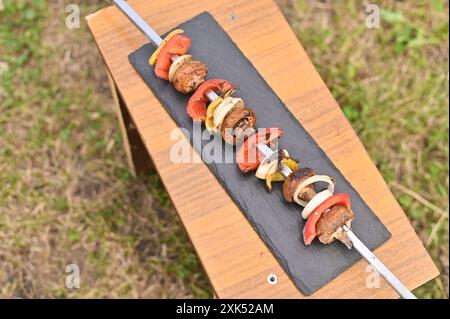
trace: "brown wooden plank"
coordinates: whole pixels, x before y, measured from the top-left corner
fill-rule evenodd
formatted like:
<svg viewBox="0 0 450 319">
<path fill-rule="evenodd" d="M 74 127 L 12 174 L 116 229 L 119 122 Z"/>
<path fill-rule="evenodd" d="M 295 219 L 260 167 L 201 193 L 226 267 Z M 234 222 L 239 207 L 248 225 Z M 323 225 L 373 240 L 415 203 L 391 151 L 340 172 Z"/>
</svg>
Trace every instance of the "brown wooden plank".
<svg viewBox="0 0 450 319">
<path fill-rule="evenodd" d="M 207 10 L 215 17 L 284 102 L 310 133 L 392 233 L 393 238 L 376 250 L 377 254 L 408 287 L 414 288 L 438 275 L 438 271 L 409 222 L 359 140 L 276 5 L 271 0 L 251 1 L 201 0 L 193 2 L 184 0 L 146 1 L 129 0 L 131 4 L 160 34 L 195 15 Z M 111 7 L 87 17 L 88 23 L 96 42 L 155 165 L 209 277 L 218 297 L 295 298 L 304 297 L 295 287 L 239 210 L 204 164 L 172 164 L 169 159 L 169 152 L 173 142 L 169 138 L 169 134 L 176 126 L 167 113 L 128 62 L 127 55 L 148 41 L 118 9 Z M 312 298 L 378 298 L 397 297 L 396 293 L 383 282 L 378 290 L 366 288 L 366 262 L 360 261 L 339 277 L 314 294 Z M 267 276 L 271 273 L 278 275 L 278 284 L 273 286 L 267 283 Z"/>
</svg>

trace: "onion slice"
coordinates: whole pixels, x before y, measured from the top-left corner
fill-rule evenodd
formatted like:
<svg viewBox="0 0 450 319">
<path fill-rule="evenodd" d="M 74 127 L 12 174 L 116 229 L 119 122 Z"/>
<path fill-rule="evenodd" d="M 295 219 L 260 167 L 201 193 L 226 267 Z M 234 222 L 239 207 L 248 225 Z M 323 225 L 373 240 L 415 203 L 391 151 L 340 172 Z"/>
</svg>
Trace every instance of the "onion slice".
<svg viewBox="0 0 450 319">
<path fill-rule="evenodd" d="M 316 182 L 324 182 L 328 183 L 328 188 L 327 188 L 332 194 L 334 191 L 334 183 L 333 179 L 329 176 L 325 175 L 315 175 L 306 179 L 301 183 L 298 185 L 293 195 L 293 199 L 300 205 L 302 206 L 306 206 L 307 202 L 299 198 L 299 195 L 302 190 L 307 186 Z"/>
<path fill-rule="evenodd" d="M 242 99 L 240 98 L 228 97 L 224 99 L 214 111 L 213 116 L 214 129 L 219 130 L 221 129 L 221 126 L 226 116 L 233 108 L 238 107 L 244 107 L 244 103 Z"/>
<path fill-rule="evenodd" d="M 215 132 L 216 130 L 214 127 L 214 119 L 213 117 L 215 109 L 223 102 L 223 98 L 222 97 L 218 97 L 210 103 L 207 109 L 207 115 L 205 121 L 205 126 L 209 132 Z"/>
<path fill-rule="evenodd" d="M 308 219 L 308 218 L 315 209 L 326 200 L 334 194 L 328 190 L 328 189 L 318 193 L 307 203 L 302 212 L 302 216 L 304 219 Z"/>
<path fill-rule="evenodd" d="M 192 56 L 190 55 L 180 55 L 171 65 L 169 71 L 169 82 L 171 82 L 172 84 L 175 74 L 180 67 L 185 64 L 191 61 L 192 60 Z"/>
<path fill-rule="evenodd" d="M 255 174 L 256 177 L 265 180 L 267 176 L 274 173 L 279 169 L 278 165 L 279 161 L 278 159 L 279 155 L 279 150 L 278 150 L 273 153 L 267 156 L 262 159 Z"/>
<path fill-rule="evenodd" d="M 265 180 L 268 175 L 275 173 L 278 169 L 278 160 L 274 160 L 266 163 L 261 163 L 258 168 L 255 174 L 256 177 L 261 179 Z"/>
</svg>

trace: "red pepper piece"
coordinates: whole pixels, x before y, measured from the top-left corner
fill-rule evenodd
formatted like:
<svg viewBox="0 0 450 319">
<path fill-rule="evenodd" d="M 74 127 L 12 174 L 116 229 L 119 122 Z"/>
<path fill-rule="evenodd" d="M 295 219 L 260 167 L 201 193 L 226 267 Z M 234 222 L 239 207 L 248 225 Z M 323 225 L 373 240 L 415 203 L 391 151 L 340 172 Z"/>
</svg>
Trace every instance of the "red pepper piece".
<svg viewBox="0 0 450 319">
<path fill-rule="evenodd" d="M 177 55 L 181 55 L 185 54 L 188 50 L 191 44 L 191 40 L 187 37 L 181 34 L 177 34 L 170 39 L 162 48 L 159 54 L 155 67 L 155 75 L 163 79 L 168 80 L 169 78 L 168 74 L 172 61 L 171 56 L 175 54 Z"/>
<path fill-rule="evenodd" d="M 316 225 L 318 221 L 324 212 L 336 205 L 342 205 L 349 209 L 350 209 L 350 195 L 345 193 L 340 193 L 334 195 L 330 197 L 317 207 L 312 213 L 309 217 L 307 221 L 303 230 L 303 235 L 305 246 L 310 245 L 316 236 Z"/>
<path fill-rule="evenodd" d="M 206 105 L 208 101 L 206 94 L 209 90 L 212 90 L 220 92 L 220 94 L 223 94 L 230 90 L 234 88 L 233 84 L 225 80 L 221 79 L 211 79 L 204 82 L 197 88 L 196 92 L 192 95 L 187 104 L 187 112 L 190 117 L 194 120 L 200 121 L 204 121 L 207 114 L 207 110 Z"/>
<path fill-rule="evenodd" d="M 256 146 L 259 143 L 263 143 L 268 144 L 275 139 L 280 138 L 283 132 L 281 128 L 268 128 L 257 130 L 259 131 L 247 138 L 238 151 L 236 156 L 239 168 L 242 172 L 247 173 L 253 171 L 257 169 L 262 159 L 262 156 Z"/>
</svg>

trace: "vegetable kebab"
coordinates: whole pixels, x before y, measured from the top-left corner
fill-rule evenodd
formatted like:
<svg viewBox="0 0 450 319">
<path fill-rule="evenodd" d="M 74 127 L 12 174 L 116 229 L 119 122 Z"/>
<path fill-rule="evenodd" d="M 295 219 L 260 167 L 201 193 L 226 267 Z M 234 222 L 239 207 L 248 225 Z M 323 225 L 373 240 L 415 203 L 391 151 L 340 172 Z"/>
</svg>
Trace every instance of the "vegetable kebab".
<svg viewBox="0 0 450 319">
<path fill-rule="evenodd" d="M 239 142 L 244 141 L 237 154 L 237 161 L 241 171 L 247 173 L 255 170 L 258 178 L 266 180 L 266 184 L 271 191 L 271 181 L 284 181 L 283 188 L 284 199 L 288 202 L 295 202 L 303 207 L 302 217 L 307 220 L 303 232 L 305 246 L 309 245 L 316 236 L 323 244 L 328 244 L 337 239 L 343 242 L 350 249 L 352 243 L 341 226 L 345 225 L 351 229 L 351 222 L 354 216 L 350 206 L 350 196 L 346 194 L 334 194 L 334 181 L 331 177 L 324 175 L 317 175 L 311 168 L 299 168 L 296 160 L 290 158 L 286 149 L 279 153 L 279 159 L 274 159 L 269 155 L 260 160 L 261 156 L 256 146 L 259 142 L 268 144 L 282 135 L 282 129 L 269 129 L 258 131 L 254 130 L 256 123 L 256 114 L 251 108 L 245 107 L 243 99 L 230 96 L 236 89 L 232 83 L 222 79 L 212 79 L 205 81 L 208 71 L 206 66 L 199 61 L 193 60 L 191 55 L 186 54 L 191 44 L 191 40 L 183 34 L 184 30 L 176 29 L 168 34 L 149 59 L 149 64 L 155 65 L 154 71 L 155 75 L 172 83 L 177 90 L 186 94 L 195 91 L 189 100 L 185 110 L 194 121 L 204 122 L 207 129 L 211 132 L 219 132 L 227 143 L 234 145 Z M 328 184 L 328 188 L 317 193 L 313 185 L 318 182 L 324 182 Z M 212 91 L 219 94 L 207 107 L 208 97 L 206 93 Z M 284 165 L 293 171 L 286 177 L 281 174 L 281 169 Z M 254 159 L 249 160 L 249 150 L 255 153 Z M 249 131 L 253 134 L 244 140 Z"/>
<path fill-rule="evenodd" d="M 330 176 L 318 175 L 310 168 L 297 168 L 297 161 L 289 157 L 287 149 L 279 153 L 279 159 L 269 160 L 271 155 L 267 156 L 262 159 L 256 147 L 257 143 L 268 143 L 282 136 L 282 129 L 276 129 L 254 130 L 256 123 L 256 114 L 251 108 L 246 107 L 243 100 L 232 96 L 236 88 L 232 83 L 222 79 L 212 79 L 205 81 L 207 73 L 207 68 L 203 63 L 193 60 L 191 55 L 186 54 L 192 41 L 183 34 L 184 30 L 176 29 L 169 34 L 150 58 L 149 63 L 155 65 L 154 71 L 156 76 L 170 81 L 179 92 L 186 93 L 195 92 L 188 101 L 186 108 L 188 115 L 195 121 L 204 122 L 207 129 L 211 132 L 219 132 L 227 143 L 234 145 L 240 142 L 244 142 L 237 153 L 237 161 L 241 171 L 247 173 L 255 170 L 258 178 L 265 180 L 270 190 L 272 181 L 284 181 L 283 188 L 283 194 L 286 202 L 295 202 L 303 207 L 302 215 L 307 221 L 303 232 L 305 245 L 309 245 L 316 236 L 323 244 L 328 244 L 337 239 L 341 241 L 351 248 L 351 242 L 342 227 L 345 223 L 350 229 L 353 216 L 350 206 L 350 198 L 348 194 L 334 194 L 334 181 Z M 317 193 L 313 185 L 318 182 L 324 182 L 328 184 L 328 188 Z M 289 167 L 293 172 L 285 178 L 280 172 L 283 166 Z M 219 95 L 207 106 L 209 90 Z M 254 158 L 249 160 L 249 150 L 255 154 Z M 251 135 L 245 140 L 249 131 Z"/>
</svg>

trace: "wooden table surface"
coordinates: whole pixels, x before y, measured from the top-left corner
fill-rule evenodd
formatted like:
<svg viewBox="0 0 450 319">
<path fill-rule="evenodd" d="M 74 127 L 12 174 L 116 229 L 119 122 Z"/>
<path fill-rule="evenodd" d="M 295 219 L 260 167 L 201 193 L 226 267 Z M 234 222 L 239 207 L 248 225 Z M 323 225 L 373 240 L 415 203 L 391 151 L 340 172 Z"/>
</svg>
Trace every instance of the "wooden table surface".
<svg viewBox="0 0 450 319">
<path fill-rule="evenodd" d="M 392 234 L 392 238 L 375 251 L 377 255 L 410 289 L 415 288 L 438 275 L 438 271 L 421 242 L 355 133 L 277 6 L 270 0 L 249 1 L 239 0 L 193 1 L 177 0 L 149 1 L 130 0 L 129 2 L 160 35 L 178 24 L 204 11 L 209 11 L 218 21 L 301 123 L 305 127 L 387 227 Z M 105 62 L 174 205 L 216 293 L 219 298 L 305 298 L 294 285 L 244 216 L 204 164 L 173 164 L 169 158 L 169 151 L 174 142 L 170 140 L 169 135 L 176 125 L 160 103 L 128 62 L 128 54 L 149 41 L 116 7 L 109 7 L 87 17 L 88 24 Z M 367 263 L 361 260 L 309 298 L 391 298 L 399 296 L 382 280 L 379 289 L 366 288 Z M 268 285 L 267 276 L 272 273 L 278 275 L 278 284 Z"/>
</svg>

